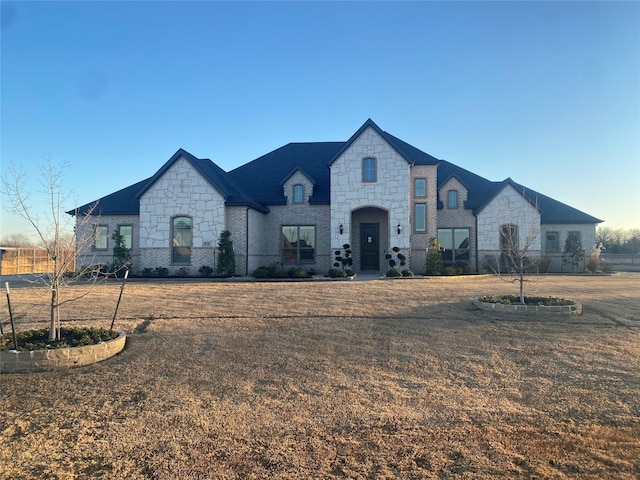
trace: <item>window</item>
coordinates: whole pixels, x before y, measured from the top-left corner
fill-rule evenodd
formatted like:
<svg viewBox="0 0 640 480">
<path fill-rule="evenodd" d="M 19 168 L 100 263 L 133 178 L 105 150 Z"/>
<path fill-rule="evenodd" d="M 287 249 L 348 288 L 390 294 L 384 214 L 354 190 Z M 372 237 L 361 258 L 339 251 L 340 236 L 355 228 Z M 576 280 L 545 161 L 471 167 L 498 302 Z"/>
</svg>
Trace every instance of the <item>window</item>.
<svg viewBox="0 0 640 480">
<path fill-rule="evenodd" d="M 293 186 L 293 203 L 295 204 L 299 204 L 303 203 L 304 199 L 304 189 L 303 185 L 299 184 L 297 184 Z"/>
<path fill-rule="evenodd" d="M 519 249 L 518 226 L 513 224 L 505 224 L 500 226 L 500 248 L 502 253 L 512 257 Z"/>
<path fill-rule="evenodd" d="M 559 252 L 559 232 L 546 232 L 546 246 L 545 248 L 547 252 Z"/>
<path fill-rule="evenodd" d="M 426 179 L 424 178 L 416 178 L 414 182 L 414 196 L 418 197 L 422 197 L 426 196 Z"/>
<path fill-rule="evenodd" d="M 94 231 L 94 237 L 93 248 L 97 250 L 106 250 L 108 247 L 108 227 L 105 225 L 96 225 Z"/>
<path fill-rule="evenodd" d="M 132 249 L 132 225 L 120 225 L 118 228 L 118 234 L 122 237 L 123 243 L 124 248 L 128 249 Z"/>
<path fill-rule="evenodd" d="M 414 232 L 426 232 L 426 204 L 422 203 L 416 203 L 414 211 Z"/>
<path fill-rule="evenodd" d="M 172 221 L 172 263 L 183 263 L 188 264 L 191 260 L 191 251 L 193 234 L 192 233 L 192 221 L 190 217 L 182 216 L 174 217 Z"/>
<path fill-rule="evenodd" d="M 438 229 L 438 242 L 443 250 L 443 262 L 448 263 L 464 262 L 468 263 L 470 259 L 469 253 L 470 235 L 470 230 L 467 228 L 456 228 L 454 229 Z"/>
<path fill-rule="evenodd" d="M 458 208 L 458 191 L 456 190 L 449 190 L 447 196 L 447 204 L 449 208 Z"/>
<path fill-rule="evenodd" d="M 306 263 L 313 263 L 315 260 L 315 226 L 282 226 L 282 239 L 283 263 L 293 263 L 297 264 Z"/>
<path fill-rule="evenodd" d="M 362 165 L 362 182 L 376 182 L 377 178 L 376 167 L 376 160 L 373 158 L 364 158 Z"/>
</svg>

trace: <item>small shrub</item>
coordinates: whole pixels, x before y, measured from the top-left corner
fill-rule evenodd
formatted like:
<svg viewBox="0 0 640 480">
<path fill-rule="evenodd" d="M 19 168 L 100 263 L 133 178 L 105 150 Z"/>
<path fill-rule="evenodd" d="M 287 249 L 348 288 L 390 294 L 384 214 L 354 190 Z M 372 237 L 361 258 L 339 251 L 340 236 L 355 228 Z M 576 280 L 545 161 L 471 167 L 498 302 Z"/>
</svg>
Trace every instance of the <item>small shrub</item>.
<svg viewBox="0 0 640 480">
<path fill-rule="evenodd" d="M 331 268 L 328 273 L 329 278 L 337 278 L 346 277 L 347 275 L 345 271 L 337 268 Z"/>
<path fill-rule="evenodd" d="M 155 275 L 159 277 L 165 277 L 169 275 L 169 271 L 168 268 L 164 267 L 156 267 L 154 271 Z"/>
<path fill-rule="evenodd" d="M 252 272 L 252 277 L 255 278 L 268 278 L 270 275 L 269 271 L 267 267 L 261 266 L 254 270 L 253 274 Z"/>
<path fill-rule="evenodd" d="M 414 273 L 409 269 L 405 269 L 401 271 L 402 276 L 405 277 L 413 277 L 414 275 Z"/>
<path fill-rule="evenodd" d="M 189 276 L 189 269 L 185 267 L 180 267 L 176 272 L 176 276 L 180 276 L 182 277 Z"/>
<path fill-rule="evenodd" d="M 144 276 L 148 277 L 153 275 L 153 269 L 146 267 L 147 268 L 143 268 L 141 272 L 140 272 L 142 276 Z"/>
<path fill-rule="evenodd" d="M 386 277 L 394 278 L 403 276 L 402 275 L 402 273 L 396 268 L 391 267 L 386 273 Z"/>
<path fill-rule="evenodd" d="M 199 275 L 203 277 L 208 277 L 212 275 L 213 273 L 213 268 L 209 267 L 211 266 L 204 265 L 200 267 L 198 271 Z"/>
</svg>

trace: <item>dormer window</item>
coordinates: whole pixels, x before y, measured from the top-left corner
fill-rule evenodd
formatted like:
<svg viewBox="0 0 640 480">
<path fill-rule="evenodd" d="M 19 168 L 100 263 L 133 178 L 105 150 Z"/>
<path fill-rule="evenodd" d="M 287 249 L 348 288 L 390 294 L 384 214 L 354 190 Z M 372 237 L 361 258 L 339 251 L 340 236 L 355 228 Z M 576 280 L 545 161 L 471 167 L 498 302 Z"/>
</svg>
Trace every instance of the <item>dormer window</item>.
<svg viewBox="0 0 640 480">
<path fill-rule="evenodd" d="M 375 158 L 364 158 L 362 164 L 362 182 L 377 182 L 376 162 Z"/>
<path fill-rule="evenodd" d="M 304 201 L 304 189 L 303 185 L 299 184 L 297 184 L 293 186 L 293 203 L 296 204 L 302 204 Z"/>
<path fill-rule="evenodd" d="M 449 190 L 447 194 L 447 204 L 448 208 L 458 208 L 458 191 L 456 190 Z"/>
</svg>

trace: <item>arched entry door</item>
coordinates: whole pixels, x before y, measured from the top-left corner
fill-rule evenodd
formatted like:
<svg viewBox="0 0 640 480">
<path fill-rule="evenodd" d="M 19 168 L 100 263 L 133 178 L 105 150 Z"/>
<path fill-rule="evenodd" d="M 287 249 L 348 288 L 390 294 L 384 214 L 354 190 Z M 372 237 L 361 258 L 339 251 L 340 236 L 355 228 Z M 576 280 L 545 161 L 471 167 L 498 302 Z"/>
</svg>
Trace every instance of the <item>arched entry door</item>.
<svg viewBox="0 0 640 480">
<path fill-rule="evenodd" d="M 360 223 L 360 267 L 362 271 L 373 270 L 378 271 L 380 267 L 379 259 L 380 257 L 380 227 L 379 223 Z"/>
<path fill-rule="evenodd" d="M 388 246 L 388 212 L 381 208 L 369 206 L 353 210 L 351 214 L 352 230 L 351 244 L 353 249 L 353 254 L 355 271 L 360 271 L 379 272 Z"/>
</svg>

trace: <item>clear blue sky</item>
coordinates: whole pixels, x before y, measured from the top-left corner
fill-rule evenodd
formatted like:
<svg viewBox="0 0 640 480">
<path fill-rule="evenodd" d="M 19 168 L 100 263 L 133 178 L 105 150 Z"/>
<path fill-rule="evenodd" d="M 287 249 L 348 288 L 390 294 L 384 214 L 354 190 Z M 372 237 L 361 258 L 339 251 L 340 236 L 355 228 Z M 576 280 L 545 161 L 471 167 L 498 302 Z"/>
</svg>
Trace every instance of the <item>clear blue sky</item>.
<svg viewBox="0 0 640 480">
<path fill-rule="evenodd" d="M 436 157 L 443 158 L 492 180 L 512 179 L 606 221 L 604 227 L 640 228 L 640 4 L 636 2 L 393 2 L 256 2 L 2 2 L 1 42 L 1 169 L 4 176 L 10 163 L 23 164 L 31 173 L 28 187 L 38 192 L 37 172 L 45 157 L 68 162 L 63 189 L 71 195 L 66 209 L 89 202 L 152 175 L 180 147 L 230 170 L 289 142 L 347 140 L 369 117 L 385 130 Z M 7 201 L 2 197 L 1 235 L 28 231 L 26 226 L 6 211 Z"/>
</svg>

